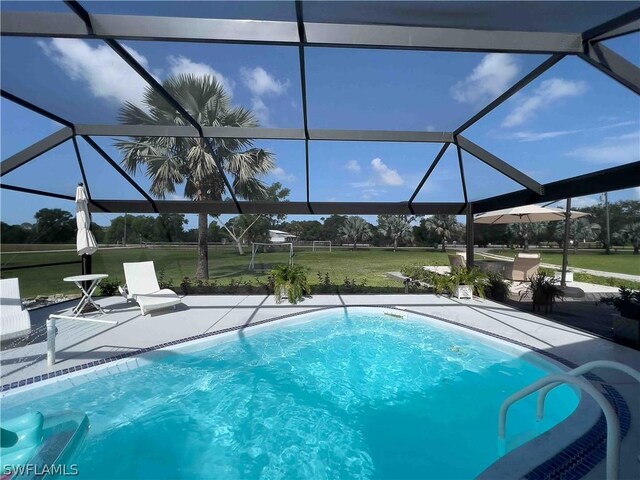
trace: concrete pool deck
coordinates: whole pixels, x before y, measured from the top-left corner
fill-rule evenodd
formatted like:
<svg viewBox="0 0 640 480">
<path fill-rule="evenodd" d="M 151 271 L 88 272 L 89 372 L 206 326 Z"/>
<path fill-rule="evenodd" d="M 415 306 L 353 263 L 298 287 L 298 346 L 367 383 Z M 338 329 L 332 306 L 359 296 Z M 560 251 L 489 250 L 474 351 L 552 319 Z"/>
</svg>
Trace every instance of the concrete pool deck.
<svg viewBox="0 0 640 480">
<path fill-rule="evenodd" d="M 579 364 L 594 360 L 615 360 L 640 370 L 640 352 L 613 343 L 591 334 L 487 300 L 460 300 L 428 294 L 415 295 L 315 295 L 298 305 L 276 304 L 272 296 L 260 295 L 190 296 L 183 298 L 184 306 L 142 317 L 137 304 L 127 303 L 120 297 L 102 298 L 97 301 L 109 313 L 101 318 L 118 321 L 117 325 L 69 320 L 57 320 L 58 334 L 56 338 L 56 366 L 47 367 L 45 321 L 49 314 L 68 314 L 75 301 L 30 311 L 35 332 L 29 343 L 17 341 L 3 344 L 0 372 L 3 386 L 27 378 L 84 364 L 192 336 L 251 325 L 255 323 L 289 314 L 308 312 L 319 308 L 364 305 L 398 306 L 511 339 Z M 638 458 L 640 443 L 640 388 L 630 377 L 618 372 L 600 370 L 595 372 L 618 390 L 627 403 L 631 412 L 631 427 L 621 446 L 621 478 L 640 478 L 640 465 Z M 586 478 L 604 478 L 604 460 L 592 470 Z"/>
</svg>

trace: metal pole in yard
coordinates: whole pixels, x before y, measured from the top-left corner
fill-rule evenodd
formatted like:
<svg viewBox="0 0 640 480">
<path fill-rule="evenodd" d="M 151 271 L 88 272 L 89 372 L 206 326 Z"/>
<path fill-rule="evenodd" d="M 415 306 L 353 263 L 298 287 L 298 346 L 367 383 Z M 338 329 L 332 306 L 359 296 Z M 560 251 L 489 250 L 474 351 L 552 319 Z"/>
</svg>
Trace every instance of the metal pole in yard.
<svg viewBox="0 0 640 480">
<path fill-rule="evenodd" d="M 566 275 L 568 264 L 568 252 L 569 246 L 570 226 L 571 204 L 571 198 L 567 198 L 566 202 L 565 219 L 564 243 L 563 246 L 563 256 L 561 278 L 561 286 L 566 286 Z"/>
</svg>

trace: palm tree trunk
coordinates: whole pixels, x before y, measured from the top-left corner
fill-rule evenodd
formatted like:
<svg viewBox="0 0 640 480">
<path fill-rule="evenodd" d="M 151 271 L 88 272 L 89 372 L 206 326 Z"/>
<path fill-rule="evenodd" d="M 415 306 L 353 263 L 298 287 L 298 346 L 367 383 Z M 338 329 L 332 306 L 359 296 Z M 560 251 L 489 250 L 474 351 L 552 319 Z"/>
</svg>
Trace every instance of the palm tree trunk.
<svg viewBox="0 0 640 480">
<path fill-rule="evenodd" d="M 398 241 L 396 237 L 394 240 L 394 250 L 392 251 L 396 252 L 397 250 Z"/>
<path fill-rule="evenodd" d="M 446 253 L 446 237 L 443 237 L 442 240 L 442 252 L 445 253 Z"/>
<path fill-rule="evenodd" d="M 208 214 L 204 213 L 200 213 L 198 216 L 198 264 L 196 274 L 196 279 L 209 279 L 208 262 Z"/>
<path fill-rule="evenodd" d="M 353 246 L 353 250 L 355 251 L 357 247 L 357 238 L 354 238 Z"/>
</svg>

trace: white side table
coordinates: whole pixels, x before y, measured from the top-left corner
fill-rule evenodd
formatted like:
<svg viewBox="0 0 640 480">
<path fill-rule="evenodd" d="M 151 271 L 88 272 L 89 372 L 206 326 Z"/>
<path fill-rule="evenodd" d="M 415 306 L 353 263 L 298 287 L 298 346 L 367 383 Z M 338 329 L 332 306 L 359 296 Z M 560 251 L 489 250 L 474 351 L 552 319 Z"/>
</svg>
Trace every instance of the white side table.
<svg viewBox="0 0 640 480">
<path fill-rule="evenodd" d="M 79 303 L 72 311 L 72 316 L 76 317 L 80 315 L 84 307 L 88 304 L 93 305 L 103 316 L 105 313 L 101 307 L 92 300 L 92 296 L 99 284 L 103 279 L 108 277 L 108 274 L 89 274 L 87 275 L 82 275 L 66 277 L 62 279 L 66 282 L 73 282 L 81 290 L 83 295 Z M 89 288 L 85 290 L 82 284 L 84 282 L 91 282 Z"/>
</svg>

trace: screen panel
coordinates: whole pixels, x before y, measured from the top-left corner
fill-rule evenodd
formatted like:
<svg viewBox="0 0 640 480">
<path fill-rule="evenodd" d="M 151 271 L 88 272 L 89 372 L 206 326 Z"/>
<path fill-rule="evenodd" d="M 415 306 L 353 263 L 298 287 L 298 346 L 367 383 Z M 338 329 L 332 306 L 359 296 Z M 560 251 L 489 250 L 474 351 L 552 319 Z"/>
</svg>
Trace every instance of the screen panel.
<svg viewBox="0 0 640 480">
<path fill-rule="evenodd" d="M 463 135 L 542 184 L 636 161 L 640 158 L 640 98 L 597 69 L 577 58 L 565 58 L 558 64 L 467 130 Z"/>
<path fill-rule="evenodd" d="M 150 71 L 161 81 L 186 75 L 215 80 L 223 89 L 231 105 L 236 107 L 241 106 L 253 113 L 254 120 L 262 127 L 302 128 L 302 108 L 298 48 L 277 46 L 202 44 L 182 42 L 163 42 L 129 41 L 124 43 L 127 48 L 146 59 Z M 185 108 L 204 125 L 212 124 L 205 115 L 200 115 L 201 106 L 192 105 L 190 92 L 197 88 L 188 84 L 178 89 L 176 93 Z"/>
<path fill-rule="evenodd" d="M 460 173 L 456 148 L 455 145 L 449 145 L 446 151 L 419 192 L 414 201 L 417 202 L 464 202 L 464 195 Z"/>
<path fill-rule="evenodd" d="M 152 89 L 142 78 L 103 41 L 55 38 L 3 37 L 1 45 L 2 60 L 1 67 L 3 89 L 72 123 L 105 124 L 122 123 L 121 115 L 128 102 L 147 115 L 151 114 L 153 106 L 160 107 L 164 115 L 154 115 L 154 124 L 187 124 L 174 107 L 169 109 L 165 101 L 156 100 L 152 105 L 144 97 Z M 150 67 L 148 60 L 133 49 L 128 49 L 130 54 L 143 66 Z M 129 120 L 130 123 L 146 123 L 140 119 Z"/>
<path fill-rule="evenodd" d="M 310 128 L 394 130 L 423 131 L 452 131 L 545 60 L 544 55 L 530 55 L 403 51 L 363 49 L 306 48 L 308 110 Z"/>
<path fill-rule="evenodd" d="M 315 141 L 310 143 L 310 173 L 311 201 L 342 202 L 387 202 L 408 201 L 440 148 L 441 144 L 396 143 L 390 142 L 343 142 Z"/>
<path fill-rule="evenodd" d="M 26 148 L 59 130 L 65 126 L 56 122 L 3 98 L 2 97 L 0 105 L 0 132 L 2 140 L 0 144 L 1 156 L 3 160 Z"/>
</svg>

